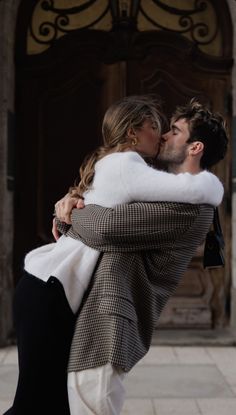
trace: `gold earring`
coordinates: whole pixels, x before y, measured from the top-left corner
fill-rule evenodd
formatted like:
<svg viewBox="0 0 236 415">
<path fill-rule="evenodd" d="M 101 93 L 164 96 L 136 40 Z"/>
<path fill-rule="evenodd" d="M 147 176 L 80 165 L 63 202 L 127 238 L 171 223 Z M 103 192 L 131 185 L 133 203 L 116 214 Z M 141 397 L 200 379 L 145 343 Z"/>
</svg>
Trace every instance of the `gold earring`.
<svg viewBox="0 0 236 415">
<path fill-rule="evenodd" d="M 138 142 L 136 137 L 131 140 L 131 144 L 134 146 L 136 146 Z"/>
</svg>

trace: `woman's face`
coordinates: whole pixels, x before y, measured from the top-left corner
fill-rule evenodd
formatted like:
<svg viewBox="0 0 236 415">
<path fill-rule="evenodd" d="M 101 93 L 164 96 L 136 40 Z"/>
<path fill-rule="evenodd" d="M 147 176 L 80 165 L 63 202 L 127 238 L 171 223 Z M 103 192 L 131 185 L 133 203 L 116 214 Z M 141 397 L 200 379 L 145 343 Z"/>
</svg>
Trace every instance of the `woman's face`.
<svg viewBox="0 0 236 415">
<path fill-rule="evenodd" d="M 148 119 L 144 121 L 143 126 L 135 130 L 135 136 L 137 140 L 137 144 L 133 147 L 133 149 L 142 155 L 148 157 L 154 157 L 158 154 L 160 145 L 161 137 L 158 127 L 155 121 L 153 121 L 149 119 Z"/>
</svg>

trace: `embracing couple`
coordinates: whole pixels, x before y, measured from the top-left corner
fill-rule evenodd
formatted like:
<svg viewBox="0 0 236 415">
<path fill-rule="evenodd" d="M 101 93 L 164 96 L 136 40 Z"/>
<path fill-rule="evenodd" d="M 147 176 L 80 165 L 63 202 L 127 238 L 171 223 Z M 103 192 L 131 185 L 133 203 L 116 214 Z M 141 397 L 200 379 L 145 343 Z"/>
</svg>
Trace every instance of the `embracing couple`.
<svg viewBox="0 0 236 415">
<path fill-rule="evenodd" d="M 225 157 L 228 141 L 223 118 L 194 100 L 185 106 L 177 108 L 172 117 L 168 131 L 164 131 L 166 119 L 156 101 L 148 96 L 131 96 L 126 97 L 110 106 L 105 114 L 102 127 L 103 143 L 95 152 L 86 159 L 80 170 L 80 183 L 55 205 L 53 232 L 56 242 L 37 248 L 26 255 L 24 273 L 16 288 L 14 302 L 14 313 L 19 355 L 19 377 L 14 404 L 4 415 L 53 415 L 120 415 L 125 397 L 123 378 L 149 350 L 153 332 L 163 307 L 176 288 L 198 246 L 203 242 L 212 222 L 214 207 L 221 203 L 223 196 L 223 186 L 217 177 L 209 172 L 210 168 Z"/>
</svg>

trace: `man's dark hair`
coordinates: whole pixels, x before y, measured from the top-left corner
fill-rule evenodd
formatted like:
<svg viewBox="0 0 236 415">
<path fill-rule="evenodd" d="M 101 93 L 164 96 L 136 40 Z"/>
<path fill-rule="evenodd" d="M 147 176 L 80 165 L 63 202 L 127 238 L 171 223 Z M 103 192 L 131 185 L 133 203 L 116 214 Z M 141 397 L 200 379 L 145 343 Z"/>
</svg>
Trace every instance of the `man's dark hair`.
<svg viewBox="0 0 236 415">
<path fill-rule="evenodd" d="M 172 120 L 177 121 L 180 119 L 186 119 L 189 127 L 190 136 L 186 143 L 191 143 L 195 141 L 201 141 L 204 145 L 204 149 L 200 164 L 203 169 L 208 169 L 224 158 L 227 150 L 228 140 L 226 129 L 226 124 L 222 116 L 218 113 L 213 113 L 205 106 L 201 104 L 194 98 L 186 105 L 177 107 L 173 115 Z"/>
</svg>

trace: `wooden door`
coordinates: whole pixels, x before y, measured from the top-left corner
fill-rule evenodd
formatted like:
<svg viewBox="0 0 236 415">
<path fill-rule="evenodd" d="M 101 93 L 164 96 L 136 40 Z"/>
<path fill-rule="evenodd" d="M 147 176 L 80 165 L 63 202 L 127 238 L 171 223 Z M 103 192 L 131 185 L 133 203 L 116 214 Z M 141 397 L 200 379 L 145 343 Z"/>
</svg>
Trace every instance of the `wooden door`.
<svg viewBox="0 0 236 415">
<path fill-rule="evenodd" d="M 230 172 L 229 165 L 231 156 L 229 150 L 226 160 L 220 163 L 211 170 L 222 180 L 225 187 L 225 197 L 220 209 L 220 214 L 226 242 L 226 269 L 219 269 L 203 270 L 202 259 L 204 247 L 204 243 L 199 248 L 190 264 L 176 293 L 169 301 L 162 314 L 158 324 L 159 328 L 211 328 L 218 325 L 224 325 L 228 319 L 227 308 L 229 304 L 230 286 L 230 248 L 231 244 L 230 237 L 230 207 L 229 203 L 230 197 Z M 142 61 L 134 60 L 127 62 L 127 89 L 130 94 L 133 90 L 143 93 L 153 93 L 160 97 L 166 113 L 169 117 L 177 105 L 186 104 L 193 96 L 205 103 L 212 109 L 221 112 L 230 124 L 230 111 L 229 102 L 230 86 L 229 77 L 215 74 L 210 70 L 201 71 L 187 56 L 176 55 L 173 63 L 173 51 L 166 46 L 158 48 L 158 54 L 154 48 Z"/>
<path fill-rule="evenodd" d="M 50 70 L 42 73 L 33 69 L 30 76 L 23 71 L 18 72 L 17 87 L 17 102 L 18 132 L 17 155 L 16 191 L 15 200 L 15 247 L 14 251 L 16 280 L 20 278 L 25 253 L 34 247 L 47 243 L 53 240 L 51 232 L 52 218 L 55 202 L 64 195 L 79 176 L 79 168 L 85 156 L 101 144 L 101 125 L 103 114 L 110 103 L 121 96 L 117 82 L 120 71 L 120 64 L 107 66 L 93 58 L 83 63 L 79 60 L 70 65 L 66 62 L 58 68 L 54 67 Z"/>
</svg>

